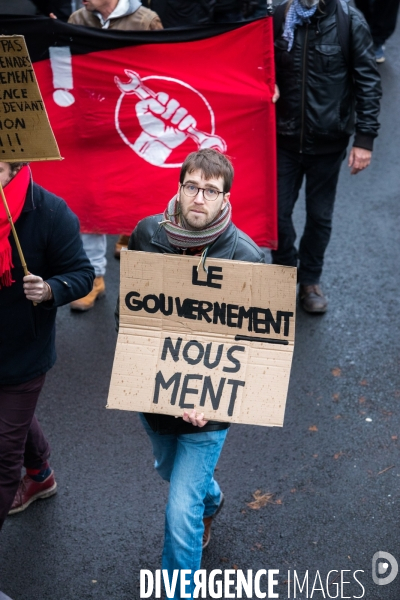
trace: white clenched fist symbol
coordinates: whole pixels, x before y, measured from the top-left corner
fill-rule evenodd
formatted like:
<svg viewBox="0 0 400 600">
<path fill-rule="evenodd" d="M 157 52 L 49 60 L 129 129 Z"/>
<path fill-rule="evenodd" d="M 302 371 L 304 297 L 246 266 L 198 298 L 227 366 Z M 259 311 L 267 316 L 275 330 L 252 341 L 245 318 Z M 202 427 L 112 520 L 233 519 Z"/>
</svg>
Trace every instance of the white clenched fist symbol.
<svg viewBox="0 0 400 600">
<path fill-rule="evenodd" d="M 141 100 L 136 105 L 136 112 L 138 119 L 143 131 L 134 143 L 134 147 L 135 151 L 153 165 L 163 165 L 173 150 L 187 139 L 188 135 L 187 130 L 191 128 L 195 129 L 197 125 L 196 121 L 178 101 L 172 98 L 170 99 L 168 94 L 164 92 L 160 92 L 153 97 Z"/>
</svg>

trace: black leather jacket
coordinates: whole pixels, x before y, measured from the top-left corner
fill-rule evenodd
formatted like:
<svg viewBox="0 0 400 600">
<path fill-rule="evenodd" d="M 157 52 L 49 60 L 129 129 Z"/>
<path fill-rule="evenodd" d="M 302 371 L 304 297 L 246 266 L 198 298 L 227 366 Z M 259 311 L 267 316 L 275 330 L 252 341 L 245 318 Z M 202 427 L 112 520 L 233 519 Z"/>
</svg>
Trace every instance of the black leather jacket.
<svg viewBox="0 0 400 600">
<path fill-rule="evenodd" d="M 265 262 L 263 254 L 255 243 L 244 233 L 231 223 L 229 227 L 209 248 L 208 257 L 261 263 Z M 128 249 L 150 252 L 180 254 L 180 251 L 169 244 L 164 228 L 158 224 L 164 218 L 162 214 L 146 217 L 138 223 L 129 240 Z M 144 413 L 146 419 L 153 430 L 161 434 L 176 433 L 198 433 L 229 428 L 229 423 L 210 421 L 202 429 L 173 416 Z"/>
<path fill-rule="evenodd" d="M 345 149 L 350 136 L 355 132 L 354 146 L 372 150 L 373 140 L 377 135 L 379 127 L 378 118 L 381 94 L 380 76 L 377 70 L 369 28 L 360 12 L 350 6 L 347 8 L 349 20 L 348 42 L 350 46 L 347 61 L 338 37 L 336 13 L 337 9 L 336 0 L 325 0 L 319 7 L 309 23 L 295 28 L 294 41 L 291 51 L 287 52 L 287 41 L 282 38 L 283 27 L 281 27 L 275 41 L 276 79 L 280 92 L 280 98 L 276 104 L 278 146 L 285 149 L 308 154 L 324 154 Z M 276 25 L 283 20 L 277 14 L 285 8 L 279 6 L 275 14 Z"/>
<path fill-rule="evenodd" d="M 231 223 L 227 230 L 221 235 L 217 239 L 209 248 L 207 257 L 252 262 L 264 262 L 264 255 L 255 243 L 243 232 Z M 170 245 L 164 228 L 158 224 L 164 219 L 163 214 L 158 214 L 146 218 L 140 221 L 131 235 L 127 249 L 151 252 L 182 254 L 179 250 Z"/>
</svg>

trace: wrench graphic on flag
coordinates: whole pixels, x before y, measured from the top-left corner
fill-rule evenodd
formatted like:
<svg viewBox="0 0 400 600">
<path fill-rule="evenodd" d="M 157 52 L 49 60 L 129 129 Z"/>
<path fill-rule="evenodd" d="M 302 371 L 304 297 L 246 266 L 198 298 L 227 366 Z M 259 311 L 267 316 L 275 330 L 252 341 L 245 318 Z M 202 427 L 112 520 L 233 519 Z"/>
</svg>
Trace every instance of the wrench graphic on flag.
<svg viewBox="0 0 400 600">
<path fill-rule="evenodd" d="M 175 148 L 185 141 L 189 137 L 196 142 L 199 149 L 208 148 L 214 148 L 222 152 L 226 151 L 226 142 L 219 136 L 207 133 L 197 129 L 197 123 L 194 117 L 174 99 L 164 92 L 156 93 L 147 87 L 136 72 L 129 70 L 124 71 L 130 81 L 124 83 L 118 77 L 114 77 L 114 81 L 121 92 L 130 95 L 134 94 L 140 99 L 135 108 L 140 125 L 143 130 L 133 145 L 133 149 L 143 158 L 154 165 L 162 166 Z"/>
</svg>

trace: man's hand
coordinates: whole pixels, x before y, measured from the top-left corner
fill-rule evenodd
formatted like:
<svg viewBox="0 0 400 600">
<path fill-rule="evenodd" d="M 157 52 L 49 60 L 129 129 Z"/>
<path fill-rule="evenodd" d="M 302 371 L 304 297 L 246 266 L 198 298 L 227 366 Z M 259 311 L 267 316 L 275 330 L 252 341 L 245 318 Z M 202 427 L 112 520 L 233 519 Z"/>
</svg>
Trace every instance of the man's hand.
<svg viewBox="0 0 400 600">
<path fill-rule="evenodd" d="M 352 147 L 349 157 L 348 165 L 351 170 L 351 174 L 353 175 L 358 173 L 367 167 L 368 167 L 371 161 L 372 153 L 371 151 L 366 149 L 357 147 Z"/>
<path fill-rule="evenodd" d="M 274 93 L 272 99 L 272 103 L 274 103 L 275 104 L 278 100 L 280 96 L 280 92 L 278 87 L 275 83 L 275 86 Z"/>
<path fill-rule="evenodd" d="M 52 299 L 53 295 L 50 285 L 46 282 L 39 276 L 29 274 L 23 278 L 23 286 L 25 295 L 27 299 L 33 302 L 38 303 L 44 302 Z"/>
<path fill-rule="evenodd" d="M 189 414 L 187 411 L 184 411 L 183 417 L 183 420 L 195 426 L 202 427 L 204 427 L 208 422 L 208 420 L 204 419 L 204 415 L 203 413 L 197 414 L 197 411 L 193 409 Z"/>
</svg>

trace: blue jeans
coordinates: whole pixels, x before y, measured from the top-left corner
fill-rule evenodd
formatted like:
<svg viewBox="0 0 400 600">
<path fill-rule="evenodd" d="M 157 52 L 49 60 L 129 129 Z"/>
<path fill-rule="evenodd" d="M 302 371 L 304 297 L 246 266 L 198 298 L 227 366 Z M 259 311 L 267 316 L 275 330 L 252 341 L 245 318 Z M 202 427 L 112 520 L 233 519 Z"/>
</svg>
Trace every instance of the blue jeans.
<svg viewBox="0 0 400 600">
<path fill-rule="evenodd" d="M 94 268 L 96 277 L 103 276 L 105 275 L 107 262 L 106 258 L 107 242 L 106 234 L 81 234 L 81 236 L 83 247 L 92 266 Z"/>
<path fill-rule="evenodd" d="M 193 434 L 169 434 L 161 435 L 153 431 L 142 414 L 140 414 L 141 421 L 151 441 L 155 458 L 155 468 L 163 479 L 170 482 L 169 495 L 166 511 L 164 547 L 162 558 L 162 569 L 167 569 L 171 583 L 173 570 L 189 569 L 192 574 L 200 568 L 202 553 L 202 540 L 204 529 L 203 518 L 215 514 L 221 500 L 221 491 L 213 476 L 228 430 L 201 432 Z M 185 589 L 186 593 L 190 592 L 191 599 L 194 588 L 193 579 L 187 576 L 191 583 Z M 179 578 L 173 600 L 180 600 Z"/>
</svg>

